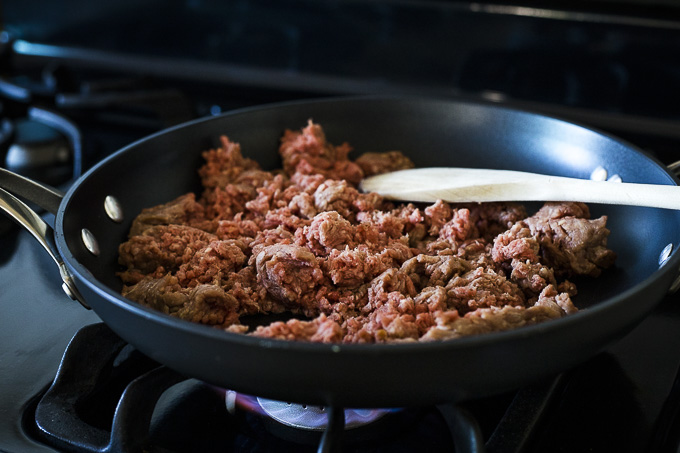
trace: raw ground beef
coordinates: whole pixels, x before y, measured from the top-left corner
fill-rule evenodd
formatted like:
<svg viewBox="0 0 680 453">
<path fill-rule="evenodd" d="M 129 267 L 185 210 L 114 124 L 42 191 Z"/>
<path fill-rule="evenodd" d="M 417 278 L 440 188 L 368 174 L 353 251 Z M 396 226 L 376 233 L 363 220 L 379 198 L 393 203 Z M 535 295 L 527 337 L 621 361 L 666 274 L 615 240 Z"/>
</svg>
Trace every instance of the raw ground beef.
<svg viewBox="0 0 680 453">
<path fill-rule="evenodd" d="M 441 201 L 429 205 L 395 204 L 374 193 L 359 193 L 356 185 L 366 176 L 413 167 L 413 163 L 399 151 L 365 153 L 353 161 L 347 158 L 352 149 L 348 143 L 336 146 L 328 142 L 321 127 L 311 122 L 299 131 L 284 131 L 279 149 L 283 170 L 274 172 L 262 171 L 255 161 L 243 157 L 239 144 L 221 136 L 220 147 L 203 152 L 206 163 L 198 170 L 205 189 L 199 198 L 191 193 L 159 206 L 146 209 L 132 223 L 128 240 L 119 246 L 119 258 L 124 296 L 170 315 L 244 334 L 281 339 L 326 342 L 382 342 L 439 340 L 509 329 L 557 318 L 577 311 L 571 299 L 578 291 L 569 278 L 580 274 L 595 277 L 614 263 L 615 255 L 607 246 L 606 216 L 591 220 L 588 207 L 581 203 L 546 203 L 538 212 L 529 216 L 524 206 L 515 203 L 451 204 Z M 290 312 L 292 319 L 249 328 L 245 322 L 249 315 L 281 314 Z"/>
</svg>

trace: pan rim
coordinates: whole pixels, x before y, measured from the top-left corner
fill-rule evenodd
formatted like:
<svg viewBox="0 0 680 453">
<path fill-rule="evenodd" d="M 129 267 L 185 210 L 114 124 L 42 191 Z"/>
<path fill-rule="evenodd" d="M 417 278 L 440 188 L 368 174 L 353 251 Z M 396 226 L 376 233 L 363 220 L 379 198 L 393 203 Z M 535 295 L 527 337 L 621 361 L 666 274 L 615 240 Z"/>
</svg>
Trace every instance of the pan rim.
<svg viewBox="0 0 680 453">
<path fill-rule="evenodd" d="M 643 156 L 658 166 L 674 184 L 678 185 L 678 179 L 666 170 L 664 165 L 635 146 L 620 138 L 597 129 L 552 116 L 523 109 L 476 101 L 409 96 L 360 95 L 356 96 L 343 96 L 271 103 L 232 110 L 215 116 L 199 118 L 156 132 L 127 145 L 99 162 L 78 179 L 65 194 L 55 221 L 56 240 L 58 249 L 68 268 L 77 278 L 78 283 L 86 285 L 93 291 L 104 296 L 107 301 L 147 319 L 191 334 L 226 340 L 244 347 L 268 348 L 284 350 L 296 349 L 302 352 L 331 352 L 341 354 L 399 354 L 411 351 L 465 349 L 474 346 L 525 339 L 538 338 L 546 331 L 565 328 L 606 311 L 611 310 L 633 294 L 660 284 L 674 271 L 678 274 L 680 267 L 680 254 L 676 248 L 665 263 L 640 282 L 618 294 L 571 315 L 541 323 L 515 329 L 447 340 L 422 342 L 400 342 L 384 344 L 369 344 L 323 343 L 270 339 L 229 332 L 213 327 L 183 320 L 142 305 L 126 298 L 92 277 L 88 269 L 75 258 L 68 248 L 63 232 L 64 218 L 72 199 L 82 183 L 112 160 L 160 136 L 176 130 L 192 127 L 196 124 L 217 121 L 221 118 L 313 103 L 383 101 L 420 101 L 438 103 L 454 103 L 460 105 L 469 105 L 520 113 L 534 117 L 539 117 L 576 126 L 606 138 Z"/>
</svg>

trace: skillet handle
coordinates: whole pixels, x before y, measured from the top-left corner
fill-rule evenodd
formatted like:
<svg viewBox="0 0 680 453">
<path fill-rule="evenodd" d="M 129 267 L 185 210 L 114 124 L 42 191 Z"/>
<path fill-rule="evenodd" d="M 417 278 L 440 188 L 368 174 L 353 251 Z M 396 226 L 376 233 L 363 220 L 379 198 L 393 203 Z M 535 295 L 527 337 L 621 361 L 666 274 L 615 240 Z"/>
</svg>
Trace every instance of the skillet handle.
<svg viewBox="0 0 680 453">
<path fill-rule="evenodd" d="M 0 188 L 6 190 L 23 198 L 35 204 L 53 214 L 56 215 L 63 197 L 63 193 L 52 187 L 32 180 L 23 176 L 0 167 Z"/>
<path fill-rule="evenodd" d="M 84 299 L 76 287 L 73 280 L 57 250 L 54 240 L 54 232 L 48 224 L 30 208 L 23 202 L 5 190 L 0 187 L 0 210 L 5 212 L 16 222 L 34 236 L 58 266 L 61 278 L 63 283 L 62 288 L 67 295 L 73 300 L 77 300 L 86 308 L 91 308 L 85 303 Z"/>
</svg>

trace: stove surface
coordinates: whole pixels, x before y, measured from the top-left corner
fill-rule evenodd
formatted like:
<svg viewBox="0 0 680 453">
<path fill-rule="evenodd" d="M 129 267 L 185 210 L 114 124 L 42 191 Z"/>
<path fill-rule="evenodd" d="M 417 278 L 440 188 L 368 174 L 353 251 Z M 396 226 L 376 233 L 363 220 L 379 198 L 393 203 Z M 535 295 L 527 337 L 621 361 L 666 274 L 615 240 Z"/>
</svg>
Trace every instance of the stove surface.
<svg viewBox="0 0 680 453">
<path fill-rule="evenodd" d="M 11 452 L 47 451 L 45 447 L 29 439 L 21 429 L 22 411 L 53 379 L 64 351 L 71 338 L 81 326 L 100 321 L 94 312 L 85 310 L 81 305 L 68 298 L 61 289 L 61 281 L 57 268 L 35 239 L 27 233 L 14 229 L 0 237 L 0 286 L 2 294 L 0 301 L 2 313 L 0 317 L 0 388 L 0 450 Z"/>
</svg>

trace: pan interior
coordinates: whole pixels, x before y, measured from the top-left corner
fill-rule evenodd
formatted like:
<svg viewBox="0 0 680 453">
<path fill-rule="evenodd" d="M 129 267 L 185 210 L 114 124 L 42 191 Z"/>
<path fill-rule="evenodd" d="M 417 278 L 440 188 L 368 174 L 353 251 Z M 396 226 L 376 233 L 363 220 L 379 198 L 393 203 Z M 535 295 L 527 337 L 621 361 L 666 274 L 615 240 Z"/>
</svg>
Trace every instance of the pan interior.
<svg viewBox="0 0 680 453">
<path fill-rule="evenodd" d="M 96 166 L 69 192 L 63 218 L 63 248 L 98 281 L 104 291 L 118 293 L 122 286 L 115 274 L 118 269 L 117 247 L 127 236 L 131 221 L 143 208 L 166 202 L 189 191 L 199 191 L 199 182 L 196 171 L 201 164 L 201 151 L 217 146 L 221 133 L 241 144 L 244 155 L 256 159 L 265 170 L 281 167 L 277 152 L 279 139 L 285 129 L 300 129 L 311 119 L 323 127 L 330 143 L 348 142 L 354 149 L 353 156 L 369 151 L 402 150 L 419 166 L 449 166 L 509 169 L 582 178 L 588 178 L 595 168 L 604 167 L 610 175 L 618 174 L 624 182 L 674 184 L 674 180 L 658 163 L 624 143 L 584 128 L 557 120 L 487 105 L 412 99 L 338 99 L 327 101 L 289 104 L 241 111 L 198 121 L 160 133 L 127 147 Z M 636 207 L 591 205 L 591 216 L 608 215 L 609 245 L 618 254 L 617 265 L 595 280 L 578 280 L 579 294 L 573 301 L 580 307 L 592 306 L 633 288 L 656 272 L 660 253 L 669 244 L 678 245 L 680 218 L 676 211 Z M 123 223 L 114 223 L 104 214 L 103 199 L 111 194 L 121 202 L 125 215 Z M 101 255 L 96 257 L 86 251 L 79 239 L 81 228 L 88 228 L 100 243 Z"/>
</svg>

